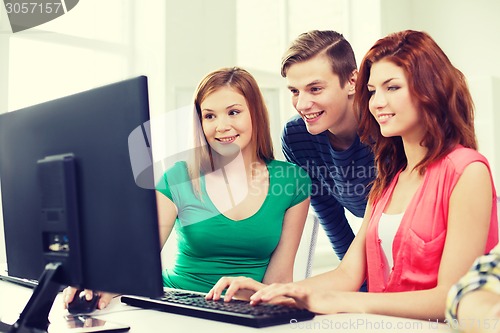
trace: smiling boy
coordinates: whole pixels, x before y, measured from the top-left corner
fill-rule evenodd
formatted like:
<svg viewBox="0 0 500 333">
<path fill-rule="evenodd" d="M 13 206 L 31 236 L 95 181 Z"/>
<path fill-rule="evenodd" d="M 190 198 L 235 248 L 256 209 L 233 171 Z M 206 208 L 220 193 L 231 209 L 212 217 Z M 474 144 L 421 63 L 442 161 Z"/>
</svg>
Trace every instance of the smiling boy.
<svg viewBox="0 0 500 333">
<path fill-rule="evenodd" d="M 340 34 L 334 31 L 319 31 L 315 30 L 299 35 L 282 57 L 281 75 L 286 78 L 293 105 L 298 114 L 288 121 L 282 134 L 282 149 L 287 160 L 300 166 L 308 172 L 313 182 L 311 204 L 338 257 L 342 259 L 354 237 L 354 233 L 346 218 L 344 207 L 357 217 L 363 217 L 371 182 L 375 176 L 373 155 L 369 147 L 361 143 L 358 136 L 358 119 L 353 109 L 354 89 L 357 76 L 357 68 L 354 53 L 348 41 Z"/>
</svg>

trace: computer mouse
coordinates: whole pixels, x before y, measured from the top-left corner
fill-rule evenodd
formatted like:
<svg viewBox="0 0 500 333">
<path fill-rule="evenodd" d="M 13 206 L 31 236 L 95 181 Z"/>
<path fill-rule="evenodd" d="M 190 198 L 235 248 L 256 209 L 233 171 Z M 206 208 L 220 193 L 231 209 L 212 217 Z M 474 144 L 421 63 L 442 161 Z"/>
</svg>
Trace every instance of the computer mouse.
<svg viewBox="0 0 500 333">
<path fill-rule="evenodd" d="M 74 314 L 83 314 L 90 313 L 97 309 L 98 303 L 100 296 L 94 292 L 91 300 L 87 300 L 84 293 L 82 293 L 82 290 L 78 290 L 72 302 L 68 303 L 67 309 L 69 313 Z"/>
</svg>

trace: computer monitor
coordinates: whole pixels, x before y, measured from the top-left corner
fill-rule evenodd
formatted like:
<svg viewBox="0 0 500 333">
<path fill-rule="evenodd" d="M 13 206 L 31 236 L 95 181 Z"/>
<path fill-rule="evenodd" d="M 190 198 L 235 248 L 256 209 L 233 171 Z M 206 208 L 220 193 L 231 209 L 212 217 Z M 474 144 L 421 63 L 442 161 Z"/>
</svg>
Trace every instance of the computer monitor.
<svg viewBox="0 0 500 333">
<path fill-rule="evenodd" d="M 153 173 L 149 120 L 147 77 L 141 76 L 0 115 L 0 177 L 8 273 L 13 276 L 40 280 L 18 324 L 41 330 L 47 329 L 48 322 L 47 315 L 61 285 L 68 285 L 95 290 L 155 297 L 162 294 L 160 247 Z"/>
</svg>

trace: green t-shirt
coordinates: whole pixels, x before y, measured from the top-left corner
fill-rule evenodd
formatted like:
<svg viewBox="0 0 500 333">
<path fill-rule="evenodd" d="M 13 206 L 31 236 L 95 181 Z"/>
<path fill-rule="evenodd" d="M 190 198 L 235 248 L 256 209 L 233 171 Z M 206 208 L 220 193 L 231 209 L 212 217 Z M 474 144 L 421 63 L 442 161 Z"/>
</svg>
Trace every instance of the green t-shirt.
<svg viewBox="0 0 500 333">
<path fill-rule="evenodd" d="M 178 215 L 175 223 L 178 245 L 178 252 L 174 267 L 163 270 L 163 284 L 167 287 L 206 292 L 223 276 L 246 276 L 262 282 L 272 254 L 280 240 L 284 215 L 287 209 L 303 201 L 310 195 L 311 181 L 307 173 L 296 165 L 286 162 L 273 160 L 267 164 L 270 182 L 266 199 L 258 211 L 250 217 L 239 221 L 234 221 L 220 213 L 210 199 L 206 191 L 204 176 L 200 178 L 201 195 L 197 196 L 193 191 L 185 162 L 178 162 L 164 174 L 156 189 L 172 200 L 178 208 Z"/>
</svg>

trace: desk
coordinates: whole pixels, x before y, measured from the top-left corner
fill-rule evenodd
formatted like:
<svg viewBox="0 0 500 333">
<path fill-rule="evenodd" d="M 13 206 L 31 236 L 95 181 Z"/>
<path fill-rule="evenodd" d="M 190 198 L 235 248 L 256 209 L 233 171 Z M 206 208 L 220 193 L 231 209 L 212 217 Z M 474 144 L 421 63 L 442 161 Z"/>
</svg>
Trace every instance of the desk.
<svg viewBox="0 0 500 333">
<path fill-rule="evenodd" d="M 289 324 L 257 329 L 248 327 L 167 313 L 151 310 L 140 309 L 123 304 L 116 297 L 106 309 L 97 311 L 92 315 L 97 318 L 129 325 L 131 333 L 150 333 L 158 332 L 175 333 L 180 332 L 184 333 L 193 332 L 213 333 L 236 332 L 256 332 L 260 331 L 271 332 L 348 332 L 358 333 L 367 332 L 420 332 L 424 333 L 453 332 L 445 325 L 432 322 L 378 315 L 356 314 L 318 315 L 312 320 L 294 324 Z M 0 319 L 10 324 L 16 320 L 32 293 L 31 289 L 0 281 Z M 61 294 L 59 294 L 54 303 L 49 318 L 52 323 L 61 322 L 66 311 L 62 305 Z"/>
</svg>

